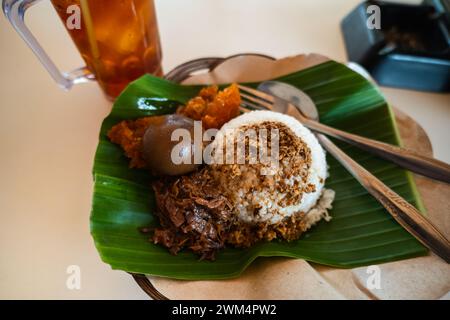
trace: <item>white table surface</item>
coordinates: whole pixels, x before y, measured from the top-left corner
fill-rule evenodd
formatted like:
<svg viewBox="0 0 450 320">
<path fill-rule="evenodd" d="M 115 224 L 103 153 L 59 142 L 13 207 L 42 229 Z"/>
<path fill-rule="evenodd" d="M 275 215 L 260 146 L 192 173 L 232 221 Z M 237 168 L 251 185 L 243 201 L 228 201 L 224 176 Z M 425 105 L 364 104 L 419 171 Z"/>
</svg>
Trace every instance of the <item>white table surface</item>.
<svg viewBox="0 0 450 320">
<path fill-rule="evenodd" d="M 91 170 L 101 122 L 111 109 L 111 103 L 106 100 L 95 83 L 77 86 L 69 92 L 61 91 L 5 19 L 0 17 L 0 149 L 0 298 L 51 299 L 143 299 L 147 297 L 126 273 L 112 270 L 100 260 L 89 232 L 89 219 L 92 189 Z M 339 27 L 340 20 L 360 1 L 354 0 L 302 0 L 157 0 L 156 4 L 164 55 L 164 67 L 166 71 L 187 60 L 205 56 L 225 56 L 241 52 L 258 52 L 280 57 L 310 52 L 321 53 L 337 60 L 345 61 L 346 55 Z M 420 123 L 429 135 L 437 158 L 450 162 L 450 95 L 426 93 L 388 88 L 382 89 L 390 102 Z M 67 70 L 78 67 L 82 62 L 48 1 L 44 1 L 31 10 L 28 21 L 35 34 L 61 68 Z M 78 265 L 81 270 L 81 290 L 69 290 L 66 285 L 67 269 L 71 265 Z"/>
</svg>

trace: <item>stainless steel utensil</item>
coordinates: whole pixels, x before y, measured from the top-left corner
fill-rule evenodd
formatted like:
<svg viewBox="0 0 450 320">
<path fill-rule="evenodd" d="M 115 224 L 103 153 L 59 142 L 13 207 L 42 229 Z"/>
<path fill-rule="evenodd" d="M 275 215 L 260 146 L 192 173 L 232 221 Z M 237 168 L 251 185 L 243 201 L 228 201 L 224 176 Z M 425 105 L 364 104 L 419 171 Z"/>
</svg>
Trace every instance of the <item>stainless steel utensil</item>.
<svg viewBox="0 0 450 320">
<path fill-rule="evenodd" d="M 280 97 L 282 96 L 286 99 L 279 99 L 276 104 L 280 109 L 280 113 L 285 111 L 281 109 L 289 110 L 285 101 L 289 101 L 295 105 L 300 107 L 301 115 L 301 121 L 304 125 L 312 130 L 325 134 L 346 142 L 394 163 L 402 167 L 414 172 L 443 182 L 450 183 L 450 165 L 431 157 L 424 156 L 414 151 L 360 136 L 327 126 L 318 121 L 319 114 L 313 101 L 303 92 L 295 87 L 285 83 L 274 81 L 267 81 L 260 84 L 258 89 L 264 92 L 270 92 L 272 95 Z"/>
</svg>

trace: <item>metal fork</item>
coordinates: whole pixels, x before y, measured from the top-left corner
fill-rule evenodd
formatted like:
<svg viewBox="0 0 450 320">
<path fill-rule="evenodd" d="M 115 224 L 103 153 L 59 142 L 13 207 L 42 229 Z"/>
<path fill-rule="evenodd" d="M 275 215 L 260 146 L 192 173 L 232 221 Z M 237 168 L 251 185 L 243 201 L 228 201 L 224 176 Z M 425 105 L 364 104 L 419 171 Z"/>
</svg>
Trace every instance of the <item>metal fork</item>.
<svg viewBox="0 0 450 320">
<path fill-rule="evenodd" d="M 317 110 L 311 99 L 305 100 L 305 105 L 299 106 L 290 106 L 285 103 L 274 103 L 274 98 L 266 93 L 243 86 L 241 86 L 242 96 L 245 100 L 244 104 L 257 109 L 259 103 L 263 104 L 268 109 L 283 113 L 290 113 L 297 114 L 297 118 L 307 127 L 314 131 L 322 133 L 344 141 L 392 162 L 411 171 L 415 172 L 439 181 L 450 183 L 450 165 L 431 157 L 424 156 L 411 150 L 374 140 L 333 128 L 319 122 L 318 118 L 313 118 L 311 113 L 306 112 L 311 108 Z M 300 91 L 299 94 L 306 95 Z M 318 113 L 314 112 L 317 117 Z M 304 108 L 309 107 L 309 109 Z"/>
<path fill-rule="evenodd" d="M 450 263 L 450 241 L 429 221 L 413 206 L 346 154 L 330 140 L 325 136 L 321 134 L 317 134 L 316 136 L 324 148 L 336 158 L 359 182 L 374 198 L 378 200 L 389 213 L 393 216 L 395 220 L 424 245 L 447 262 Z M 304 124 L 312 121 L 301 114 L 297 107 L 290 103 L 276 104 L 276 100 L 273 96 L 245 86 L 239 85 L 241 92 L 242 101 L 241 110 L 247 112 L 253 110 L 270 110 L 287 114 L 296 118 Z"/>
</svg>

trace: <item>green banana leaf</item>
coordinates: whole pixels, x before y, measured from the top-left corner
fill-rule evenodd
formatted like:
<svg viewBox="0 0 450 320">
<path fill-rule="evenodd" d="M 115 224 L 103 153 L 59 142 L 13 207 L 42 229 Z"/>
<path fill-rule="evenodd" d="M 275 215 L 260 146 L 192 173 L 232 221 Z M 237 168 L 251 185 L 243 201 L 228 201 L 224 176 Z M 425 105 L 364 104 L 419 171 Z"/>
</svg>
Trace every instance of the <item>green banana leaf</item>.
<svg viewBox="0 0 450 320">
<path fill-rule="evenodd" d="M 198 257 L 188 251 L 184 251 L 175 256 L 162 247 L 149 242 L 146 236 L 137 231 L 141 226 L 158 225 L 158 220 L 151 214 L 155 206 L 150 184 L 151 178 L 145 170 L 129 169 L 128 162 L 120 148 L 107 140 L 106 134 L 111 126 L 122 120 L 175 112 L 175 108 L 197 94 L 200 88 L 196 86 L 182 86 L 147 74 L 130 85 L 116 101 L 110 114 L 103 122 L 93 171 L 95 183 L 90 224 L 96 247 L 102 259 L 114 269 L 180 279 L 220 279 L 236 277 L 257 257 L 280 256 L 305 259 L 312 262 L 331 266 L 347 268 L 402 259 L 426 254 L 427 250 L 397 223 L 383 207 L 331 156 L 327 156 L 331 172 L 326 185 L 336 191 L 336 197 L 331 214 L 333 218 L 330 222 L 321 222 L 296 241 L 290 243 L 277 241 L 261 243 L 249 249 L 227 248 L 218 253 L 215 261 L 199 261 Z M 377 88 L 361 76 L 343 65 L 333 61 L 325 63 L 279 78 L 305 91 L 315 102 L 320 112 L 321 121 L 329 125 L 371 138 L 398 145 L 400 141 L 392 111 Z M 337 142 L 342 149 L 408 201 L 424 211 L 411 174 L 390 163 L 347 145 Z"/>
</svg>

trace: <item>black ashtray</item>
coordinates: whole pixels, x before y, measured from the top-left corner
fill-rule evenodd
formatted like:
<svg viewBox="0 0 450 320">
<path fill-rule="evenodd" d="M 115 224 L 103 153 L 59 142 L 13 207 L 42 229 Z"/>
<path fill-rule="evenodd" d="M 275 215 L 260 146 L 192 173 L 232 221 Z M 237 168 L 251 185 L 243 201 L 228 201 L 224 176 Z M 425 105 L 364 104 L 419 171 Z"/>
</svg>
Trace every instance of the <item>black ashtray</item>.
<svg viewBox="0 0 450 320">
<path fill-rule="evenodd" d="M 390 2 L 376 1 L 367 1 L 360 4 L 342 20 L 341 27 L 349 60 L 358 63 L 367 69 L 376 81 L 381 85 L 427 91 L 442 92 L 450 92 L 450 0 L 430 0 L 418 5 L 398 4 Z M 367 21 L 375 12 L 372 7 L 367 12 L 368 6 L 378 5 L 380 22 L 378 30 L 373 16 L 369 24 L 373 28 L 369 28 Z"/>
</svg>

